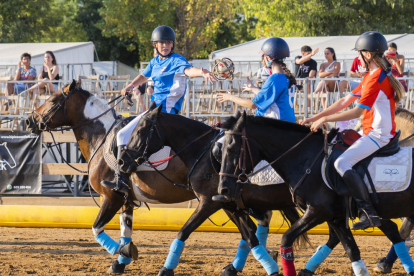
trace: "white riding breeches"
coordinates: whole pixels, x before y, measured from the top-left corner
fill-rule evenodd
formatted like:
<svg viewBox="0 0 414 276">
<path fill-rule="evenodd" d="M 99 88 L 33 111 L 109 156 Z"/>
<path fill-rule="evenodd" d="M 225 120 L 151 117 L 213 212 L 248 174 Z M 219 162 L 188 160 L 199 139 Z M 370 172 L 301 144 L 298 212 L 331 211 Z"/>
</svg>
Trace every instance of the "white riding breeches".
<svg viewBox="0 0 414 276">
<path fill-rule="evenodd" d="M 338 173 L 339 173 L 342 177 L 347 170 L 352 170 L 352 167 L 357 163 L 370 155 L 379 149 L 386 145 L 391 141 L 388 139 L 378 139 L 369 135 L 364 135 L 356 141 L 335 161 L 334 165 Z"/>
<path fill-rule="evenodd" d="M 146 111 L 137 116 L 137 117 L 130 122 L 123 128 L 117 133 L 117 146 L 126 146 L 131 136 L 133 131 L 143 115 L 149 111 Z"/>
</svg>

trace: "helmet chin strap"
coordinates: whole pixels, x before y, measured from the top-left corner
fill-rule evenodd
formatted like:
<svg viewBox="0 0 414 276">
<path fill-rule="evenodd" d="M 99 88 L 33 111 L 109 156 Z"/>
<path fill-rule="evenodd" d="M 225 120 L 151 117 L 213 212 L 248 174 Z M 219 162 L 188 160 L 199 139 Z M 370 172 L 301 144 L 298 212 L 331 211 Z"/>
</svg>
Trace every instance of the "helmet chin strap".
<svg viewBox="0 0 414 276">
<path fill-rule="evenodd" d="M 156 41 L 154 44 L 154 48 L 155 48 L 158 55 L 164 58 L 167 58 L 173 54 L 173 51 L 175 46 L 175 42 L 173 42 L 173 46 L 169 54 L 167 55 L 162 55 L 158 50 L 156 46 Z"/>
<path fill-rule="evenodd" d="M 371 58 L 367 61 L 365 57 L 362 53 L 362 51 L 359 51 L 360 55 L 361 55 L 363 60 L 365 64 L 366 69 L 369 71 L 370 71 L 370 66 L 369 66 L 371 61 L 372 61 L 377 54 L 375 53 L 373 53 Z"/>
</svg>

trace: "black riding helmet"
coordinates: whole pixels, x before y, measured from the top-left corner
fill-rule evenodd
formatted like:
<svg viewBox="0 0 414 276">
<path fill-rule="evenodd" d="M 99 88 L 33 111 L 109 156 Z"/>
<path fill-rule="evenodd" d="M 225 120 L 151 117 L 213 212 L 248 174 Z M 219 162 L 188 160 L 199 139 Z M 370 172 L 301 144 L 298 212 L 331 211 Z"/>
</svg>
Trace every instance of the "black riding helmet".
<svg viewBox="0 0 414 276">
<path fill-rule="evenodd" d="M 381 33 L 374 31 L 369 31 L 360 35 L 355 44 L 355 48 L 352 50 L 363 51 L 367 51 L 373 53 L 374 53 L 370 60 L 367 61 L 363 55 L 362 54 L 362 58 L 364 61 L 366 68 L 369 69 L 369 65 L 370 63 L 376 55 L 380 55 L 382 56 L 383 54 L 388 48 L 387 42 L 385 38 Z"/>
<path fill-rule="evenodd" d="M 165 41 L 171 41 L 175 42 L 176 40 L 176 36 L 174 30 L 170 27 L 165 25 L 161 25 L 154 29 L 153 33 L 152 31 L 151 41 L 154 43 L 154 42 Z M 175 44 L 174 46 L 174 43 L 170 53 L 166 56 L 161 55 L 158 51 L 154 44 L 154 46 L 158 54 L 159 55 L 163 57 L 167 57 L 171 55 L 173 52 Z"/>
<path fill-rule="evenodd" d="M 275 37 L 274 37 L 267 39 L 262 45 L 260 53 L 269 56 L 273 59 L 282 60 L 285 58 L 290 56 L 290 52 L 288 44 L 281 38 Z"/>
<path fill-rule="evenodd" d="M 385 38 L 381 33 L 374 31 L 368 31 L 359 36 L 355 44 L 355 48 L 353 50 L 361 51 L 365 51 L 377 53 L 384 53 L 388 48 L 387 42 Z"/>
</svg>

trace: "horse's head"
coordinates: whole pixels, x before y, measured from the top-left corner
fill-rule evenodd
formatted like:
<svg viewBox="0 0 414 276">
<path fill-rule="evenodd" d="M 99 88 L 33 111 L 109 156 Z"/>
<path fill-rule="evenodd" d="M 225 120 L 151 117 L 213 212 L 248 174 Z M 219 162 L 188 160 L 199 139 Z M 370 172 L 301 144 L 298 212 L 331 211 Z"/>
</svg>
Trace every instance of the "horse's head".
<svg viewBox="0 0 414 276">
<path fill-rule="evenodd" d="M 222 148 L 222 158 L 220 174 L 219 194 L 224 195 L 231 199 L 234 195 L 234 187 L 236 186 L 236 182 L 245 183 L 248 179 L 246 175 L 253 171 L 254 165 L 260 161 L 259 154 L 257 150 L 258 144 L 250 137 L 246 127 L 247 121 L 247 116 L 245 111 L 243 115 L 239 117 L 237 121 L 233 119 L 229 119 L 223 126 L 229 130 L 225 132 L 225 136 Z"/>
<path fill-rule="evenodd" d="M 123 150 L 119 160 L 120 169 L 124 172 L 129 173 L 136 171 L 137 167 L 148 160 L 149 156 L 164 147 L 164 137 L 162 128 L 158 128 L 158 121 L 162 108 L 162 104 L 157 107 L 154 101 L 147 112 L 143 115 L 133 131 L 127 146 Z"/>
<path fill-rule="evenodd" d="M 27 130 L 32 133 L 39 135 L 43 130 L 50 129 L 54 129 L 58 127 L 70 124 L 74 111 L 82 111 L 82 105 L 84 106 L 86 101 L 82 101 L 80 98 L 72 96 L 76 90 L 81 90 L 81 84 L 80 79 L 77 83 L 74 79 L 71 84 L 53 94 L 46 100 L 44 104 L 32 112 L 32 115 L 26 119 Z"/>
</svg>

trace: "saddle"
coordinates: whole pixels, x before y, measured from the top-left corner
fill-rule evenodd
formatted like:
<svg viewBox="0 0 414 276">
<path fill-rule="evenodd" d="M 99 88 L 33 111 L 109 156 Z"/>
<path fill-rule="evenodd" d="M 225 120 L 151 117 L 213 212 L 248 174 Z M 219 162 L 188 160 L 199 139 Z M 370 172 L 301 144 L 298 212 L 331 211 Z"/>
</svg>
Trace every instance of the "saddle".
<svg viewBox="0 0 414 276">
<path fill-rule="evenodd" d="M 334 142 L 332 142 L 332 150 L 326 162 L 326 166 L 325 171 L 326 179 L 333 190 L 335 190 L 339 195 L 346 196 L 350 196 L 351 192 L 347 188 L 342 178 L 336 170 L 334 166 L 334 163 L 339 156 L 357 140 L 362 136 L 359 133 L 353 130 L 345 130 L 338 133 Z M 374 157 L 385 157 L 395 155 L 400 149 L 399 144 L 400 130 L 398 130 L 394 138 L 385 146 L 381 148 L 366 158 L 357 163 L 353 168 L 361 177 L 363 180 L 366 175 L 373 192 L 374 200 L 375 203 L 379 203 L 378 196 L 371 176 L 368 170 L 368 167 Z"/>
</svg>

